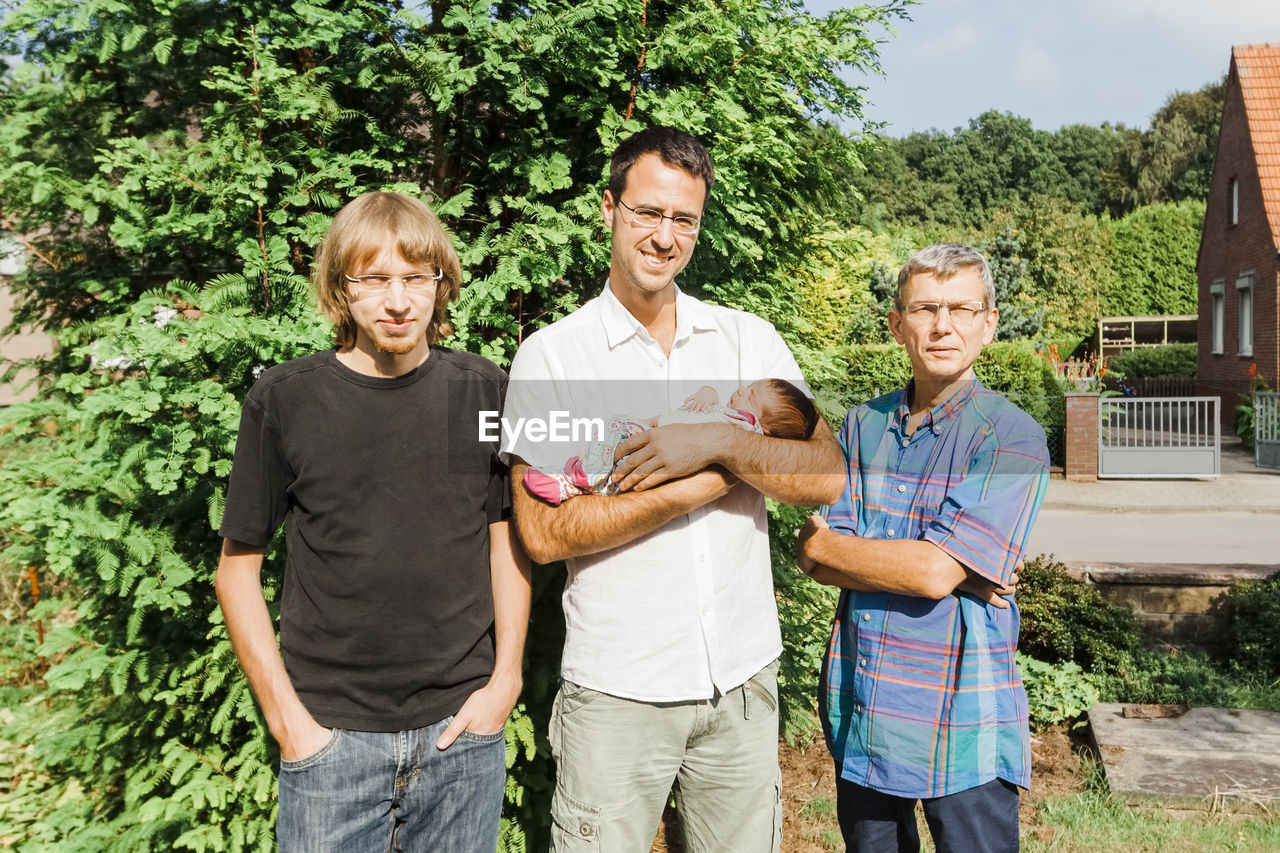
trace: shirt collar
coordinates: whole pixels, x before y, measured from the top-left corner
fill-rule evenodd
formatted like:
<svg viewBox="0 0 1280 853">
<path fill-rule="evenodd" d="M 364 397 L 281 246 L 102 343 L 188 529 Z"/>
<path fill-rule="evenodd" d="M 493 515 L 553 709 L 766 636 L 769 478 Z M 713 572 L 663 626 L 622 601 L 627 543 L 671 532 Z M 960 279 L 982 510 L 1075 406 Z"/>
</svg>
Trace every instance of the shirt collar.
<svg viewBox="0 0 1280 853">
<path fill-rule="evenodd" d="M 608 345 L 611 349 L 636 335 L 648 336 L 648 332 L 617 298 L 607 281 L 600 298 L 600 315 Z M 677 323 L 675 337 L 676 344 L 687 338 L 695 331 L 718 331 L 719 326 L 710 307 L 687 295 L 676 286 L 676 315 Z"/>
<path fill-rule="evenodd" d="M 928 410 L 920 426 L 931 429 L 935 434 L 940 431 L 942 422 L 958 413 L 972 397 L 978 388 L 983 387 L 977 378 L 961 383 L 960 388 L 944 401 Z M 897 430 L 906 421 L 910 413 L 909 406 L 910 395 L 914 387 L 914 380 L 910 380 L 904 388 L 899 389 L 895 407 L 895 414 L 891 426 Z"/>
</svg>

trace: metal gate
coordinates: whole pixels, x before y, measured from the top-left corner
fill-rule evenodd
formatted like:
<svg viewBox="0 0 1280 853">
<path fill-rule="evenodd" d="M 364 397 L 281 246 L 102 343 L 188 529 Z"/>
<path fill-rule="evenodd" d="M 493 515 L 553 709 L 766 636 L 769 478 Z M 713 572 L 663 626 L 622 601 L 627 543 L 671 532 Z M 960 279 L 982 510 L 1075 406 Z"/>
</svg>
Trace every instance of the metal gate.
<svg viewBox="0 0 1280 853">
<path fill-rule="evenodd" d="M 1099 401 L 1099 478 L 1211 478 L 1220 475 L 1220 444 L 1219 401 L 1218 397 L 1160 397 L 1156 398 L 1107 398 Z"/>
<path fill-rule="evenodd" d="M 1256 392 L 1254 396 L 1255 424 L 1255 462 L 1259 467 L 1280 468 L 1280 392 Z"/>
</svg>

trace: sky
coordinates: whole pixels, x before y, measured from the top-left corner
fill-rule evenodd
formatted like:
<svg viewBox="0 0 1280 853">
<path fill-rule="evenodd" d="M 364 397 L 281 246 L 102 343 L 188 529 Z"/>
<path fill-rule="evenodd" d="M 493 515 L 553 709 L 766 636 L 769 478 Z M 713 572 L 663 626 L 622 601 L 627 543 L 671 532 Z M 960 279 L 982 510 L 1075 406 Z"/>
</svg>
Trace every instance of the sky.
<svg viewBox="0 0 1280 853">
<path fill-rule="evenodd" d="M 1100 125 L 1105 122 L 1143 128 L 1174 91 L 1194 91 L 1225 76 L 1233 43 L 1280 42 L 1280 0 L 925 0 L 909 9 L 910 19 L 896 23 L 897 37 L 885 34 L 880 57 L 885 77 L 849 77 L 868 88 L 867 118 L 888 123 L 883 132 L 894 137 L 931 129 L 951 131 L 990 108 L 1029 118 L 1038 129 L 1055 130 L 1066 124 Z M 853 3 L 848 0 L 807 0 L 806 9 L 818 14 Z"/>
</svg>

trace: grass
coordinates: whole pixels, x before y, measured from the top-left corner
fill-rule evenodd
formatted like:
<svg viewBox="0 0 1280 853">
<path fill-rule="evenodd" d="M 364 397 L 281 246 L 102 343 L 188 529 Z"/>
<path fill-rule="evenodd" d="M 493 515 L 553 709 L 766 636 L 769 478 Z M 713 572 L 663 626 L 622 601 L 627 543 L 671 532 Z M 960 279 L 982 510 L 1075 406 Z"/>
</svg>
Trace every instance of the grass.
<svg viewBox="0 0 1280 853">
<path fill-rule="evenodd" d="M 1200 853 L 1207 851 L 1250 853 L 1280 850 L 1280 818 L 1226 813 L 1181 812 L 1176 815 L 1159 808 L 1128 806 L 1111 796 L 1095 764 L 1084 792 L 1040 801 L 1040 824 L 1023 832 L 1022 848 L 1025 853 Z"/>
<path fill-rule="evenodd" d="M 1182 651 L 1172 655 L 1163 650 L 1147 648 L 1137 654 L 1132 666 L 1123 674 L 1110 676 L 1109 693 L 1113 694 L 1109 701 L 1141 703 L 1184 703 L 1194 705 L 1280 711 L 1280 680 L 1268 674 L 1247 671 L 1231 661 L 1219 660 L 1201 651 Z"/>
<path fill-rule="evenodd" d="M 821 796 L 817 796 L 807 802 L 801 811 L 801 816 L 811 818 L 825 816 L 834 814 L 836 810 L 836 803 L 827 797 Z"/>
</svg>

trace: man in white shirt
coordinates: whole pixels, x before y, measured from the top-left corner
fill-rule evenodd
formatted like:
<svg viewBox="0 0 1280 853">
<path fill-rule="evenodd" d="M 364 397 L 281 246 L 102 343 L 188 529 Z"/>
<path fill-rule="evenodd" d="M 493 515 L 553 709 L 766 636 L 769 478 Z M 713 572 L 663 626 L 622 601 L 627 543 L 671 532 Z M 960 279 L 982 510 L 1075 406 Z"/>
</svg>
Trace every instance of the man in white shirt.
<svg viewBox="0 0 1280 853">
<path fill-rule="evenodd" d="M 843 489 L 842 455 L 824 422 L 809 441 L 770 438 L 723 424 L 673 424 L 635 435 L 619 447 L 615 477 L 624 492 L 610 497 L 584 495 L 552 508 L 519 486 L 525 465 L 553 466 L 580 452 L 591 435 L 586 420 L 621 412 L 669 411 L 700 386 L 713 385 L 724 400 L 740 385 L 771 376 L 804 385 L 798 366 L 771 324 L 753 315 L 703 303 L 678 290 L 673 280 L 691 259 L 715 168 L 700 142 L 675 128 L 653 127 L 628 138 L 615 152 L 601 214 L 612 231 L 610 281 L 599 298 L 527 339 L 513 361 L 505 412 L 518 529 L 531 557 L 542 563 L 567 559 L 566 642 L 550 734 L 557 765 L 553 850 L 648 851 L 673 781 L 688 851 L 778 851 L 780 836 L 776 662 L 782 648 L 772 584 L 763 494 L 793 504 L 830 504 Z"/>
</svg>

